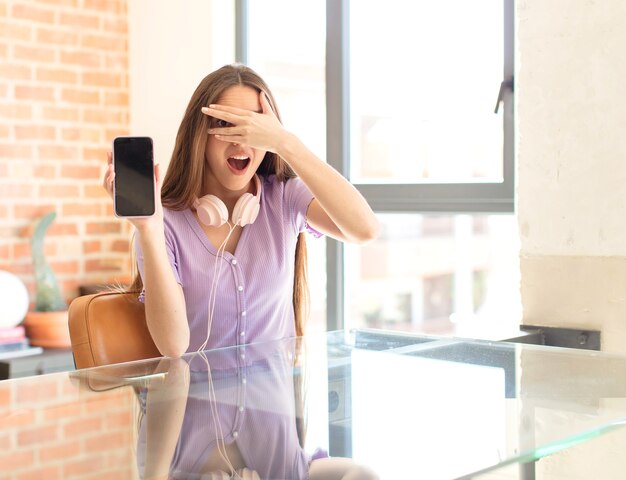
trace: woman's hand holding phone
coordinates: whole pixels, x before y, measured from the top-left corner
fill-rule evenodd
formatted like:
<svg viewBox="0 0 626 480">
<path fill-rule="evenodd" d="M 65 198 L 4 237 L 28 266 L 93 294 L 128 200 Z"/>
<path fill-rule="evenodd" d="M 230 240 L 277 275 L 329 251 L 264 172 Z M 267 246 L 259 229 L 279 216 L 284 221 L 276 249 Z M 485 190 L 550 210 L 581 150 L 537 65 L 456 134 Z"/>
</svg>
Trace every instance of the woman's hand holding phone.
<svg viewBox="0 0 626 480">
<path fill-rule="evenodd" d="M 154 173 L 155 193 L 155 209 L 153 215 L 145 217 L 127 217 L 127 220 L 139 230 L 154 228 L 162 228 L 163 218 L 163 213 L 161 201 L 161 190 L 162 180 L 159 165 L 155 164 L 153 169 Z M 106 191 L 113 200 L 114 192 L 115 172 L 113 166 L 113 160 L 112 153 L 110 150 L 107 154 L 107 168 L 104 175 L 103 186 Z"/>
</svg>

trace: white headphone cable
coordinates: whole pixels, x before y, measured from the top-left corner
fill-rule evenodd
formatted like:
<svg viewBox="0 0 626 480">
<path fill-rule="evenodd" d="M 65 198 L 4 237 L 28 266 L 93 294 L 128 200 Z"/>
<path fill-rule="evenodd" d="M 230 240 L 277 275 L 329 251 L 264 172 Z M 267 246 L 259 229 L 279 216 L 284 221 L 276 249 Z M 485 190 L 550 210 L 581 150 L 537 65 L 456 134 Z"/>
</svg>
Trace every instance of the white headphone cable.
<svg viewBox="0 0 626 480">
<path fill-rule="evenodd" d="M 218 282 L 218 278 L 221 273 L 222 265 L 221 259 L 223 261 L 226 245 L 237 225 L 235 224 L 231 226 L 227 221 L 230 229 L 228 234 L 225 239 L 219 247 L 216 256 L 214 270 L 214 274 L 209 294 L 207 318 L 207 335 L 205 340 L 202 345 L 198 348 L 198 352 L 204 350 L 208 343 L 212 325 L 213 316 L 216 300 L 216 294 Z"/>
<path fill-rule="evenodd" d="M 217 402 L 213 384 L 210 366 L 208 360 L 204 352 L 199 352 L 207 367 L 208 398 L 211 412 L 214 419 L 214 431 L 216 438 L 216 443 L 219 454 L 230 470 L 231 479 L 243 479 L 237 472 L 234 466 L 228 457 L 226 450 L 226 446 L 222 429 L 217 410 Z"/>
<path fill-rule="evenodd" d="M 235 230 L 237 223 L 231 225 L 228 221 L 229 231 L 225 239 L 218 248 L 216 256 L 216 262 L 214 268 L 214 274 L 209 294 L 207 328 L 207 335 L 203 344 L 199 347 L 197 351 L 203 359 L 207 367 L 207 377 L 208 383 L 209 401 L 211 412 L 214 418 L 214 426 L 216 438 L 216 443 L 219 454 L 231 470 L 230 474 L 233 479 L 243 479 L 237 472 L 229 458 L 226 451 L 226 445 L 224 441 L 222 428 L 219 419 L 216 404 L 216 398 L 213 385 L 209 362 L 203 351 L 207 346 L 210 335 L 214 310 L 215 306 L 218 280 L 222 267 L 222 262 L 227 243 L 231 236 Z"/>
</svg>

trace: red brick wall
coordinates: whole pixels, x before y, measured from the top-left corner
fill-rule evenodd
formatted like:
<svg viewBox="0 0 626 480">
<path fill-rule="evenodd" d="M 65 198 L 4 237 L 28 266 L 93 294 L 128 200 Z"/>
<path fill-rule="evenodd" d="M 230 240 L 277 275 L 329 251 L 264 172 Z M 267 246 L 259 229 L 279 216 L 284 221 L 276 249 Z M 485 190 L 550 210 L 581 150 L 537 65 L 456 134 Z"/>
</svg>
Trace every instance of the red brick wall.
<svg viewBox="0 0 626 480">
<path fill-rule="evenodd" d="M 92 392 L 84 386 L 79 387 L 78 379 L 71 379 L 66 375 L 59 374 L 43 379 L 19 379 L 15 381 L 0 382 L 0 480 L 30 480 L 41 479 L 50 480 L 73 479 L 99 480 L 110 479 L 138 479 L 135 457 L 138 404 L 134 391 L 129 387 L 118 388 L 105 392 Z"/>
<path fill-rule="evenodd" d="M 58 217 L 48 231 L 45 246 L 48 262 L 55 272 L 68 299 L 76 297 L 78 285 L 129 280 L 129 226 L 113 217 L 111 201 L 100 185 L 106 162 L 106 153 L 114 136 L 128 134 L 129 116 L 127 0 L 0 0 L 0 270 L 8 270 L 20 276 L 32 293 L 34 289 L 30 252 L 29 233 L 35 220 L 48 211 L 55 210 Z"/>
</svg>

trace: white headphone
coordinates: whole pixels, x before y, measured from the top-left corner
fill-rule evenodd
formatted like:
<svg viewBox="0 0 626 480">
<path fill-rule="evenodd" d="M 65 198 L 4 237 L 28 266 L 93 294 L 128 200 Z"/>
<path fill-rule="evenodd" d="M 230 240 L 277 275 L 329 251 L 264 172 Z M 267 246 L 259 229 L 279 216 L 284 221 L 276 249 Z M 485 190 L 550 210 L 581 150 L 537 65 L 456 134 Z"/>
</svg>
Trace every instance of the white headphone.
<svg viewBox="0 0 626 480">
<path fill-rule="evenodd" d="M 196 209 L 198 217 L 203 224 L 210 226 L 219 227 L 228 221 L 228 211 L 226 206 L 223 201 L 214 195 L 209 194 L 195 200 L 193 205 Z M 258 215 L 260 207 L 260 196 L 261 186 L 259 178 L 255 173 L 254 178 L 256 194 L 244 193 L 237 201 L 233 210 L 232 217 L 233 225 L 245 226 L 254 222 Z"/>
</svg>

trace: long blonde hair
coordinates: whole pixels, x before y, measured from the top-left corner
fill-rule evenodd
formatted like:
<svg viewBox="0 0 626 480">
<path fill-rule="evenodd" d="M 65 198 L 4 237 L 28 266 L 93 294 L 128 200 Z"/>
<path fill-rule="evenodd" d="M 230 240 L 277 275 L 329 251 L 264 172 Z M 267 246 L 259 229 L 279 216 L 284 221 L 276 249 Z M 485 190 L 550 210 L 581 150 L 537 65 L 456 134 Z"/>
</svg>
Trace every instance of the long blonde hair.
<svg viewBox="0 0 626 480">
<path fill-rule="evenodd" d="M 201 113 L 201 108 L 218 102 L 224 91 L 233 86 L 247 86 L 258 92 L 264 92 L 273 111 L 280 121 L 280 115 L 273 96 L 266 83 L 257 73 L 247 66 L 239 64 L 232 64 L 223 67 L 207 75 L 200 83 L 192 95 L 179 128 L 169 167 L 163 181 L 161 196 L 163 206 L 173 210 L 184 210 L 191 207 L 194 200 L 201 191 L 207 168 L 205 154 L 210 118 Z M 293 291 L 293 303 L 295 318 L 295 330 L 297 336 L 303 336 L 305 329 L 305 325 L 309 310 L 309 295 L 307 275 L 307 252 L 304 234 L 298 236 L 295 255 L 295 269 Z M 260 176 L 275 174 L 278 180 L 284 182 L 296 175 L 286 162 L 275 153 L 267 152 L 257 171 Z M 140 291 L 143 287 L 141 276 L 137 274 L 130 289 Z"/>
</svg>

